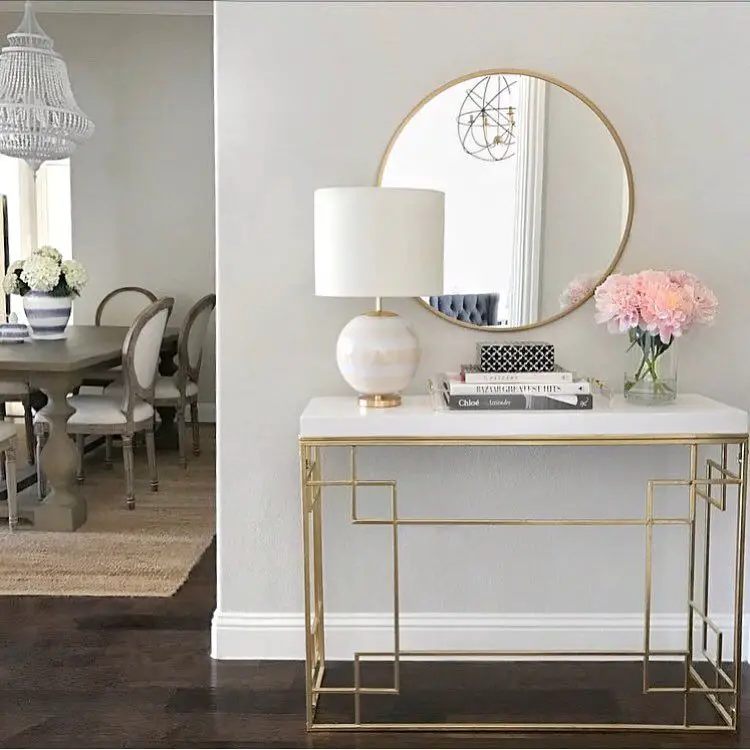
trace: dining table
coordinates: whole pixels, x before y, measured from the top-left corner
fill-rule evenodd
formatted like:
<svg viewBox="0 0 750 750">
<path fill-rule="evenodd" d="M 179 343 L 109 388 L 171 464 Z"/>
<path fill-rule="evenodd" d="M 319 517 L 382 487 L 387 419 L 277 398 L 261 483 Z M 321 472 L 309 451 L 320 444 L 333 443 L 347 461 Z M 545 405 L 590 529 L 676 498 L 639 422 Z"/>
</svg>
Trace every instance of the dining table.
<svg viewBox="0 0 750 750">
<path fill-rule="evenodd" d="M 66 338 L 59 340 L 30 340 L 22 343 L 0 344 L 0 381 L 23 381 L 44 394 L 47 403 L 40 409 L 49 422 L 49 437 L 40 455 L 41 467 L 46 476 L 49 492 L 43 499 L 31 504 L 24 503 L 20 511 L 36 530 L 55 531 L 74 531 L 85 523 L 87 516 L 85 492 L 76 479 L 77 447 L 67 433 L 67 421 L 73 410 L 67 399 L 68 395 L 81 385 L 89 373 L 121 364 L 123 344 L 129 328 L 116 326 L 71 325 L 66 330 Z M 174 375 L 179 328 L 166 328 L 160 353 L 159 374 Z M 168 438 L 162 437 L 161 442 L 172 442 L 169 434 L 174 432 L 174 408 L 159 414 L 162 420 L 158 433 L 165 430 Z"/>
</svg>

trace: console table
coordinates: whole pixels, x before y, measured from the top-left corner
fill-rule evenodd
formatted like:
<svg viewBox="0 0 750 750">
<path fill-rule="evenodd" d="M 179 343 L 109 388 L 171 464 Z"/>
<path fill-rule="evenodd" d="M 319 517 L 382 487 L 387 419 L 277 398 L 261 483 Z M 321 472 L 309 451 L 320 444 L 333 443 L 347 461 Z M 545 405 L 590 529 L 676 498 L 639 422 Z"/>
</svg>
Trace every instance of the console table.
<svg viewBox="0 0 750 750">
<path fill-rule="evenodd" d="M 303 523 L 306 674 L 306 722 L 309 730 L 456 730 L 609 729 L 736 730 L 739 714 L 748 414 L 700 395 L 685 394 L 672 404 L 652 407 L 634 406 L 620 398 L 597 398 L 591 411 L 435 411 L 428 396 L 406 397 L 401 407 L 377 410 L 360 408 L 353 397 L 314 398 L 301 414 L 299 440 Z M 644 568 L 636 573 L 644 576 L 643 646 L 638 650 L 606 651 L 405 651 L 399 647 L 399 527 L 444 525 L 515 526 L 642 526 L 646 542 Z M 689 476 L 679 479 L 651 479 L 644 488 L 644 512 L 616 518 L 399 518 L 396 481 L 386 478 L 359 478 L 357 471 L 357 450 L 371 446 L 511 446 L 572 446 L 679 445 L 689 451 Z M 500 716 L 488 722 L 425 723 L 404 721 L 368 721 L 363 719 L 362 696 L 398 696 L 401 690 L 402 660 L 464 656 L 476 658 L 622 658 L 642 662 L 642 683 L 636 687 L 645 694 L 671 693 L 681 696 L 681 720 L 661 723 L 519 723 Z M 393 580 L 394 651 L 354 653 L 351 685 L 328 685 L 326 679 L 323 543 L 321 507 L 326 487 L 349 487 L 352 524 L 390 527 Z M 684 648 L 674 650 L 654 649 L 651 643 L 653 529 L 663 524 L 686 527 L 690 539 L 685 585 L 686 630 Z M 733 584 L 733 637 L 727 639 L 708 611 L 711 528 L 711 518 L 724 512 L 733 514 L 737 540 L 732 571 L 721 571 Z M 382 487 L 388 496 L 388 518 L 366 518 L 357 510 L 358 487 Z M 659 489 L 665 486 L 683 486 L 689 501 L 685 517 L 665 517 L 657 512 Z M 393 674 L 388 686 L 372 687 L 361 683 L 361 666 L 364 660 L 390 659 Z M 349 449 L 349 472 L 344 478 L 324 477 L 321 466 L 325 448 L 343 446 Z M 656 684 L 650 674 L 654 658 L 679 660 L 681 680 L 675 684 Z M 322 704 L 331 699 L 340 700 L 352 696 L 348 721 L 319 720 Z M 706 700 L 712 721 L 706 721 L 703 705 L 698 719 L 693 699 Z M 702 554 L 696 554 L 697 519 L 701 519 Z"/>
</svg>

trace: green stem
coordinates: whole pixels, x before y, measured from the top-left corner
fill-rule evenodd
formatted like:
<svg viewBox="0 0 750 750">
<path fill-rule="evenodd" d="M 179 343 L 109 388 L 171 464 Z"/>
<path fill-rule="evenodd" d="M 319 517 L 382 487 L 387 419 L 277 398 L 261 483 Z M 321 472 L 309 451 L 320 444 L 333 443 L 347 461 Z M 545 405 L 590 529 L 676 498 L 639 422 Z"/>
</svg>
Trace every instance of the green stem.
<svg viewBox="0 0 750 750">
<path fill-rule="evenodd" d="M 654 393 L 672 394 L 674 390 L 660 375 L 658 369 L 658 359 L 672 346 L 673 340 L 666 344 L 649 333 L 630 331 L 631 349 L 637 342 L 643 355 L 632 381 L 627 381 L 625 385 L 625 391 L 631 390 L 638 383 L 649 377 L 652 381 Z"/>
</svg>

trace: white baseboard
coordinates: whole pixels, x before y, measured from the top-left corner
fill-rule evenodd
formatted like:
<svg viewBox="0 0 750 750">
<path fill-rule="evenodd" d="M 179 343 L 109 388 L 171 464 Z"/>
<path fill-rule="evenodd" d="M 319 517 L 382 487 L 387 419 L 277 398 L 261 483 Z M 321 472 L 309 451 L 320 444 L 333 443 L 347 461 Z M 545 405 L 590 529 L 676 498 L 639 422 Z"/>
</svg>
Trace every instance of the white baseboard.
<svg viewBox="0 0 750 750">
<path fill-rule="evenodd" d="M 199 408 L 199 417 L 201 423 L 216 423 L 216 406 L 214 402 L 199 402 L 198 406 Z"/>
<path fill-rule="evenodd" d="M 641 650 L 643 645 L 643 614 L 482 614 L 402 613 L 400 619 L 400 647 L 401 651 L 416 650 Z M 212 624 L 212 658 L 222 660 L 300 660 L 304 658 L 304 619 L 302 613 L 257 613 L 223 612 L 216 610 Z M 350 660 L 355 651 L 393 651 L 393 615 L 378 613 L 327 613 L 326 618 L 326 657 L 333 660 Z M 685 643 L 686 618 L 684 614 L 653 614 L 651 621 L 651 649 L 682 649 Z M 716 614 L 712 619 L 722 631 L 728 648 L 732 642 L 732 618 Z M 743 647 L 749 643 L 747 625 L 744 630 Z M 602 660 L 602 656 L 578 658 Z"/>
</svg>

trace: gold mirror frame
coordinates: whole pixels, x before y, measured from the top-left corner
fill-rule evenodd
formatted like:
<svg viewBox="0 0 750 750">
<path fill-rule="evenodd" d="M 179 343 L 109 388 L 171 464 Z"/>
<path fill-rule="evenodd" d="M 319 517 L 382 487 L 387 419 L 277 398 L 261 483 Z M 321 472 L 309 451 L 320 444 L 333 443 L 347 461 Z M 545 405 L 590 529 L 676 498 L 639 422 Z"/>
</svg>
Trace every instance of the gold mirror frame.
<svg viewBox="0 0 750 750">
<path fill-rule="evenodd" d="M 417 112 L 427 103 L 444 91 L 465 81 L 490 75 L 521 75 L 540 79 L 564 89 L 585 104 L 601 121 L 614 140 L 622 159 L 626 174 L 628 189 L 628 212 L 621 240 L 613 259 L 590 292 L 579 302 L 553 315 L 531 324 L 504 328 L 479 326 L 452 318 L 440 312 L 419 297 L 414 298 L 424 307 L 440 318 L 452 324 L 476 331 L 491 333 L 501 333 L 523 331 L 547 325 L 568 315 L 586 303 L 594 295 L 594 288 L 603 282 L 615 269 L 623 253 L 629 239 L 633 220 L 635 201 L 634 179 L 631 164 L 620 136 L 610 121 L 595 103 L 575 88 L 549 75 L 525 69 L 515 68 L 492 68 L 472 72 L 446 82 L 423 98 L 407 115 L 401 122 L 389 140 L 378 169 L 376 185 L 381 186 L 384 172 L 388 158 L 398 137 Z"/>
</svg>

